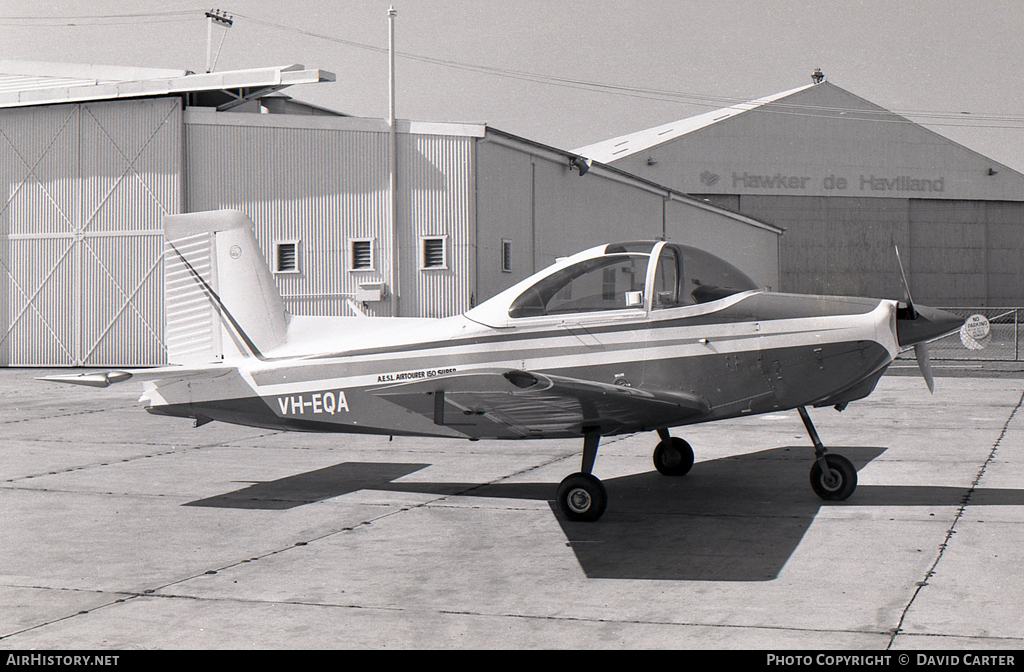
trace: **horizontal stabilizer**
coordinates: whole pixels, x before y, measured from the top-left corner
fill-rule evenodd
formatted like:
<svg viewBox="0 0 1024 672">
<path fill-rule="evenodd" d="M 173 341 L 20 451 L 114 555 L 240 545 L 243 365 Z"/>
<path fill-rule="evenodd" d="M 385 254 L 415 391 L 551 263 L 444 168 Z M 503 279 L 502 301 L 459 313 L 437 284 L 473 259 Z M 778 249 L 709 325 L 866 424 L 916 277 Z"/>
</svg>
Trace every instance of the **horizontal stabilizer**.
<svg viewBox="0 0 1024 672">
<path fill-rule="evenodd" d="M 66 375 L 46 376 L 37 378 L 39 380 L 101 388 L 109 387 L 110 385 L 126 381 L 134 377 L 131 373 L 124 371 L 108 371 L 104 372 L 93 372 L 70 375 Z"/>
<path fill-rule="evenodd" d="M 101 388 L 106 388 L 112 385 L 130 380 L 143 381 L 168 380 L 182 380 L 202 375 L 216 377 L 233 370 L 229 367 L 219 366 L 212 366 L 192 368 L 177 366 L 150 368 L 133 371 L 118 370 L 102 371 L 93 371 L 76 374 L 67 374 L 37 377 L 36 380 Z"/>
</svg>

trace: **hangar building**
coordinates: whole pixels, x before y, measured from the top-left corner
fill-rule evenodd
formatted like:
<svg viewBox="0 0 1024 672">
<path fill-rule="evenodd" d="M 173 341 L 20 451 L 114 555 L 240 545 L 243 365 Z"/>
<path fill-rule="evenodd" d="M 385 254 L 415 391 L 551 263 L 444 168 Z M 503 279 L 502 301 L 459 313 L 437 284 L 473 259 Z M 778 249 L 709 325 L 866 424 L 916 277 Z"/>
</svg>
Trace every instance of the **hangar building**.
<svg viewBox="0 0 1024 672">
<path fill-rule="evenodd" d="M 460 313 L 566 254 L 609 241 L 664 238 L 697 245 L 733 261 L 764 287 L 779 288 L 779 228 L 636 175 L 479 124 L 398 121 L 394 135 L 386 120 L 348 117 L 291 100 L 278 92 L 291 85 L 334 81 L 332 73 L 296 66 L 201 74 L 180 71 L 0 62 L 0 279 L 0 366 L 145 366 L 166 363 L 163 215 L 233 207 L 248 215 L 289 310 L 297 314 L 442 316 Z M 392 138 L 395 142 L 397 189 L 390 191 Z"/>
<path fill-rule="evenodd" d="M 898 245 L 914 300 L 929 305 L 953 307 L 1024 306 L 1024 175 L 828 82 L 817 83 L 574 150 L 579 154 L 786 229 L 780 243 L 780 291 L 901 298 L 902 286 L 893 246 Z"/>
</svg>

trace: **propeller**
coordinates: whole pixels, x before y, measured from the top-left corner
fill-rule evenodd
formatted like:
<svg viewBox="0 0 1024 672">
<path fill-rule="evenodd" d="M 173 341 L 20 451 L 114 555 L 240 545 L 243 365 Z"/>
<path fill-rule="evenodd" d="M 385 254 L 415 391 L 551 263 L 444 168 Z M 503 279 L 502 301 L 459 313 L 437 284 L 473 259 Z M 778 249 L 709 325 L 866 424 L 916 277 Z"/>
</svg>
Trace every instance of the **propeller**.
<svg viewBox="0 0 1024 672">
<path fill-rule="evenodd" d="M 934 378 L 931 371 L 928 341 L 932 340 L 960 328 L 964 322 L 963 318 L 948 312 L 924 306 L 915 306 L 913 301 L 900 256 L 898 246 L 894 245 L 906 297 L 906 307 L 897 307 L 897 342 L 902 347 L 913 345 L 918 366 L 930 392 L 934 394 Z"/>
</svg>

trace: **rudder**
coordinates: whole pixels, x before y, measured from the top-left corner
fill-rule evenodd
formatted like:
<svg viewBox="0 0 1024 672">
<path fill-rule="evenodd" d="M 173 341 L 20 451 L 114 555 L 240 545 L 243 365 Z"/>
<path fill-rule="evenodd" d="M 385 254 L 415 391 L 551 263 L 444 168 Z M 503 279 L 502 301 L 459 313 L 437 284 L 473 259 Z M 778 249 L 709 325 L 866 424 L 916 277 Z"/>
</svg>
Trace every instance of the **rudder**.
<svg viewBox="0 0 1024 672">
<path fill-rule="evenodd" d="M 195 365 L 221 361 L 226 357 L 241 356 L 263 357 L 265 353 L 284 342 L 290 318 L 254 234 L 254 225 L 246 215 L 236 210 L 219 210 L 167 216 L 163 220 L 166 243 L 165 268 L 165 308 L 167 323 L 166 338 L 169 362 L 173 364 Z"/>
</svg>

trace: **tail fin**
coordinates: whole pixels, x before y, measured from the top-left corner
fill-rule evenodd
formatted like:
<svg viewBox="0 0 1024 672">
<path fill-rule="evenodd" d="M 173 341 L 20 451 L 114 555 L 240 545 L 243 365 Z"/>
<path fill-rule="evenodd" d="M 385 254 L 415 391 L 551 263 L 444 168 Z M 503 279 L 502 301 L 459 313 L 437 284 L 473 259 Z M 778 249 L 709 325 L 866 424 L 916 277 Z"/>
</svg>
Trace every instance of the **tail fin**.
<svg viewBox="0 0 1024 672">
<path fill-rule="evenodd" d="M 262 359 L 265 353 L 284 342 L 290 318 L 255 237 L 253 222 L 241 212 L 232 209 L 167 216 L 163 219 L 167 247 L 165 261 L 165 309 L 167 317 L 168 362 L 191 366 L 223 360 L 225 356 L 252 356 Z"/>
</svg>

